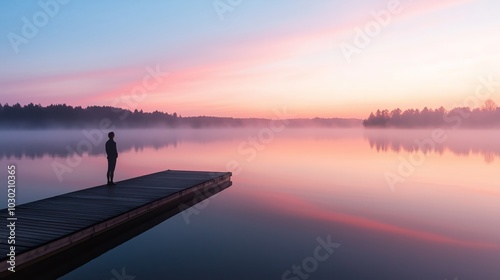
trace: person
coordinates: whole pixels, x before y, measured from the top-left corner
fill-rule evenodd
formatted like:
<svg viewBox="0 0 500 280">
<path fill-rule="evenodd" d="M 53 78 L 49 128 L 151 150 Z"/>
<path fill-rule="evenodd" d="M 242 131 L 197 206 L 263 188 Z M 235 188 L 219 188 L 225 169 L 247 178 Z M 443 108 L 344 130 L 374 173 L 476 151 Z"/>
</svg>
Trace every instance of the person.
<svg viewBox="0 0 500 280">
<path fill-rule="evenodd" d="M 108 162 L 107 179 L 107 184 L 108 186 L 115 185 L 113 181 L 114 171 L 116 166 L 116 162 L 118 157 L 118 151 L 117 153 L 116 143 L 114 140 L 114 136 L 115 136 L 114 132 L 109 132 L 108 135 L 109 139 L 106 143 L 105 146 L 107 157 Z"/>
</svg>

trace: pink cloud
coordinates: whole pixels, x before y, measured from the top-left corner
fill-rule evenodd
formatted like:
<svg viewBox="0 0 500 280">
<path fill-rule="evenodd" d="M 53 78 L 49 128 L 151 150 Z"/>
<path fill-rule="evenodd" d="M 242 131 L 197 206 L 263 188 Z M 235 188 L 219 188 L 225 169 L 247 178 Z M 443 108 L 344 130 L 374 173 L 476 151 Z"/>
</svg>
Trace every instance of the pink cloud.
<svg viewBox="0 0 500 280">
<path fill-rule="evenodd" d="M 0 83 L 0 87 L 11 87 L 34 86 L 40 86 L 44 84 L 58 83 L 74 81 L 83 80 L 89 80 L 121 77 L 124 75 L 129 75 L 134 72 L 134 68 L 115 68 L 113 69 L 104 69 L 82 72 L 77 72 L 60 74 L 48 76 L 29 77 L 25 77 L 15 80 L 4 81 Z"/>
</svg>

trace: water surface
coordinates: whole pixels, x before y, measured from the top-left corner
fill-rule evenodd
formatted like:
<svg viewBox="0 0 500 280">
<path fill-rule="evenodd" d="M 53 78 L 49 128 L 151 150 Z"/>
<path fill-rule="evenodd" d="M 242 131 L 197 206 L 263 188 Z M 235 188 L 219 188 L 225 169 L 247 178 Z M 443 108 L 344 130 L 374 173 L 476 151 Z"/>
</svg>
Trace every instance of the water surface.
<svg viewBox="0 0 500 280">
<path fill-rule="evenodd" d="M 233 186 L 192 208 L 197 211 L 180 213 L 138 236 L 98 257 L 66 275 L 61 279 L 112 279 L 123 273 L 143 279 L 500 279 L 498 264 L 500 257 L 500 176 L 500 131 L 444 131 L 445 141 L 432 141 L 432 130 L 292 129 L 267 134 L 261 129 L 200 129 L 196 130 L 142 130 L 116 131 L 119 156 L 115 177 L 119 180 L 167 169 L 233 171 Z M 79 130 L 69 131 L 53 130 L 49 131 L 3 131 L 0 141 L 0 166 L 16 163 L 18 171 L 18 202 L 23 203 L 105 183 L 104 140 L 94 131 L 87 137 Z M 321 260 L 317 259 L 316 248 L 322 244 L 320 240 L 337 244 L 333 250 L 320 249 Z M 68 168 L 58 176 L 53 168 L 62 166 Z M 7 202 L 2 200 L 0 206 L 5 207 Z"/>
</svg>

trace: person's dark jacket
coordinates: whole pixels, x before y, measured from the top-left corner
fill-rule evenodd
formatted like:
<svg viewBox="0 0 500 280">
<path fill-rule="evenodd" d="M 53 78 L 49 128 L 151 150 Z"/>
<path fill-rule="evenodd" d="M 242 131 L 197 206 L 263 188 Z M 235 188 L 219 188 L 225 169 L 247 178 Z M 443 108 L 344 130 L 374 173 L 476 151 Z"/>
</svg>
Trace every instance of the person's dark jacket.
<svg viewBox="0 0 500 280">
<path fill-rule="evenodd" d="M 116 143 L 113 139 L 109 139 L 106 143 L 106 145 L 105 145 L 107 157 L 111 159 L 114 158 L 115 160 L 118 156 L 117 148 L 116 147 Z"/>
</svg>

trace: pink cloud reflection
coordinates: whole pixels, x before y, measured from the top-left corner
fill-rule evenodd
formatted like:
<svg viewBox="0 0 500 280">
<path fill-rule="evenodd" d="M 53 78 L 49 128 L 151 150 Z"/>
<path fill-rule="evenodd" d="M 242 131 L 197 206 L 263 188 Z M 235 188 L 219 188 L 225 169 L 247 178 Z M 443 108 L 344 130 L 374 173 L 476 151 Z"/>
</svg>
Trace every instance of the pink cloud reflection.
<svg viewBox="0 0 500 280">
<path fill-rule="evenodd" d="M 500 245 L 497 244 L 458 239 L 444 235 L 427 231 L 407 228 L 370 219 L 354 215 L 337 212 L 331 210 L 325 209 L 289 194 L 281 193 L 269 193 L 255 192 L 247 195 L 259 196 L 256 200 L 263 204 L 264 207 L 270 207 L 277 211 L 290 215 L 311 219 L 321 220 L 331 222 L 340 223 L 373 231 L 382 232 L 411 239 L 417 239 L 423 241 L 454 246 L 481 249 L 500 250 Z"/>
</svg>

